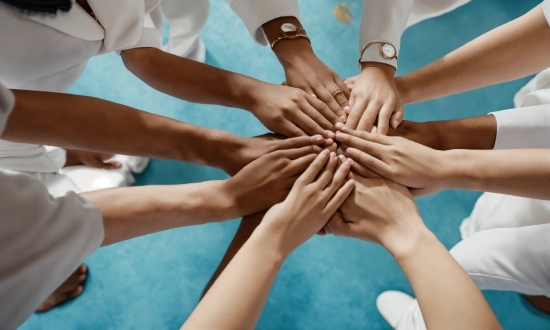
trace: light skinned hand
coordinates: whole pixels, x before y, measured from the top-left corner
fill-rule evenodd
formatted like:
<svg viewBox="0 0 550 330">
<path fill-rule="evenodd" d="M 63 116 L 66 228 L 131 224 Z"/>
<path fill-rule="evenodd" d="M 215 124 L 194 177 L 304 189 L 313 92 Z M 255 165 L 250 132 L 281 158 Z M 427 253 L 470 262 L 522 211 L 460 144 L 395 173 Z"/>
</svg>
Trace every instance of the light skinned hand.
<svg viewBox="0 0 550 330">
<path fill-rule="evenodd" d="M 354 181 L 346 179 L 353 161 L 349 160 L 338 166 L 338 159 L 334 153 L 324 149 L 295 183 L 287 198 L 282 202 L 273 206 L 266 214 L 258 229 L 270 231 L 270 237 L 276 237 L 279 243 L 279 251 L 285 256 L 289 254 L 296 248 L 321 230 L 330 218 L 338 209 L 353 189 Z"/>
<path fill-rule="evenodd" d="M 446 188 L 448 180 L 445 169 L 450 167 L 445 164 L 445 151 L 435 150 L 402 137 L 394 136 L 385 136 L 380 134 L 357 131 L 342 126 L 341 131 L 336 133 L 336 139 L 345 150 L 344 155 L 355 160 L 356 164 L 352 170 L 364 176 L 369 176 L 373 172 L 383 177 L 410 188 L 413 195 L 417 196 L 430 194 Z"/>
<path fill-rule="evenodd" d="M 298 178 L 316 158 L 321 149 L 319 146 L 313 146 L 309 145 L 304 147 L 275 151 L 262 156 L 257 159 L 246 166 L 234 176 L 226 181 L 225 186 L 226 192 L 228 196 L 233 196 L 234 202 L 242 215 L 246 215 L 258 212 L 269 208 L 275 204 L 283 201 L 288 194 Z"/>
<path fill-rule="evenodd" d="M 116 161 L 110 161 L 108 160 L 115 156 L 115 155 L 111 153 L 107 153 L 87 151 L 82 150 L 70 149 L 65 149 L 66 153 L 66 161 L 64 167 L 70 166 L 83 165 L 95 168 L 104 169 L 117 169 L 122 167 L 122 164 Z"/>
<path fill-rule="evenodd" d="M 382 178 L 365 178 L 350 172 L 349 177 L 355 181 L 355 188 L 339 209 L 339 213 L 332 217 L 325 227 L 325 231 L 329 234 L 350 237 L 373 242 L 383 245 L 391 252 L 406 245 L 407 236 L 426 228 L 418 213 L 416 203 L 406 187 Z"/>
<path fill-rule="evenodd" d="M 401 122 L 404 116 L 403 105 L 394 81 L 395 68 L 386 64 L 378 63 L 363 63 L 361 73 L 357 78 L 351 91 L 350 103 L 351 109 L 346 122 L 347 127 L 358 130 L 371 132 L 374 126 L 376 126 L 376 132 L 386 135 L 390 126 L 395 129 Z"/>
<path fill-rule="evenodd" d="M 253 91 L 255 101 L 250 106 L 251 112 L 270 130 L 288 137 L 309 136 L 317 134 L 321 134 L 326 130 L 335 131 L 334 125 L 339 122 L 343 122 L 325 103 L 316 97 L 300 89 L 288 86 L 269 84 L 264 84 Z"/>
</svg>

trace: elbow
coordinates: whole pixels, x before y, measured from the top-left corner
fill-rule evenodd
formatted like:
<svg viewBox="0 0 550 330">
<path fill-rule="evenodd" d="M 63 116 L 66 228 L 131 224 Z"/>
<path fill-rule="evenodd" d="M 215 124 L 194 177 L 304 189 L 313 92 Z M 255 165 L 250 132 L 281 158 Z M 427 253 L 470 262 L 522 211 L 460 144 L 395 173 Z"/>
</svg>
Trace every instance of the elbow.
<svg viewBox="0 0 550 330">
<path fill-rule="evenodd" d="M 132 49 L 124 50 L 121 53 L 122 60 L 126 68 L 131 72 L 137 76 L 139 76 L 149 68 L 153 65 L 153 59 L 156 52 L 161 51 L 155 48 L 136 48 Z"/>
</svg>

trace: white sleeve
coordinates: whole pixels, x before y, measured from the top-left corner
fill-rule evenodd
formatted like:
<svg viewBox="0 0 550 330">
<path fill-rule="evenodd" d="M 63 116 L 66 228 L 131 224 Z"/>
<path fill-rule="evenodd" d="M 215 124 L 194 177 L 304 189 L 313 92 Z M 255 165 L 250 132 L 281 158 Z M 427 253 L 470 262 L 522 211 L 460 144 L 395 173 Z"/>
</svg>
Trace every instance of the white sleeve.
<svg viewBox="0 0 550 330">
<path fill-rule="evenodd" d="M 101 245 L 104 235 L 102 214 L 97 205 L 72 192 L 62 197 L 55 198 L 48 194 L 46 187 L 37 179 L 22 173 L 0 170 L 0 295 L 5 302 L 0 309 L 0 329 L 15 329 L 22 324 L 51 293 L 64 282 L 85 259 Z"/>
<path fill-rule="evenodd" d="M 550 25 L 550 0 L 545 0 L 544 2 L 543 0 L 542 6 L 543 12 L 547 20 L 549 25 Z"/>
<path fill-rule="evenodd" d="M 7 121 L 15 102 L 14 96 L 9 89 L 0 84 L 0 135 L 5 128 Z"/>
<path fill-rule="evenodd" d="M 162 49 L 162 36 L 163 18 L 160 5 L 158 5 L 150 12 L 145 14 L 143 20 L 143 28 L 139 40 L 133 45 L 129 47 L 125 47 L 117 50 L 117 54 L 120 54 L 121 51 L 126 49 L 141 48 L 153 48 Z"/>
<path fill-rule="evenodd" d="M 226 0 L 232 9 L 241 19 L 254 40 L 261 45 L 267 45 L 268 41 L 262 29 L 262 25 L 274 19 L 281 17 L 295 17 L 300 20 L 300 15 L 297 0 Z"/>
<path fill-rule="evenodd" d="M 518 108 L 490 113 L 495 116 L 497 121 L 497 134 L 494 149 L 511 149 L 534 148 L 550 148 L 550 105 L 539 105 L 537 106 Z"/>
<path fill-rule="evenodd" d="M 378 40 L 390 43 L 394 46 L 399 56 L 400 44 L 400 40 L 403 33 L 412 10 L 414 0 L 363 0 L 362 16 L 360 30 L 360 39 L 359 52 L 369 42 Z M 380 44 L 371 44 L 364 52 L 360 62 L 377 62 L 389 64 L 397 68 L 397 59 L 388 60 L 381 56 L 379 48 Z"/>
</svg>

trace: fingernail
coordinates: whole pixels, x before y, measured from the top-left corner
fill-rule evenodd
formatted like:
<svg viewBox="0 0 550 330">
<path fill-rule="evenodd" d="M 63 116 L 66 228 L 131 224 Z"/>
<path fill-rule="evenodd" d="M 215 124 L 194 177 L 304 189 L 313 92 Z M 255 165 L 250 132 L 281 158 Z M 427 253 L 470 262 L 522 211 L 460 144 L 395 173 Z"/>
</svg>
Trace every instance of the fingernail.
<svg viewBox="0 0 550 330">
<path fill-rule="evenodd" d="M 339 132 L 338 131 L 335 135 L 335 138 L 338 140 L 340 140 L 345 136 Z"/>
<path fill-rule="evenodd" d="M 316 94 L 311 94 L 311 96 L 315 97 L 316 98 L 317 98 Z"/>
<path fill-rule="evenodd" d="M 332 159 L 336 157 L 336 154 L 333 152 L 330 153 L 330 158 Z"/>
<path fill-rule="evenodd" d="M 341 122 L 344 123 L 346 122 L 347 117 L 345 116 L 341 116 L 340 119 Z"/>
<path fill-rule="evenodd" d="M 329 154 L 329 150 L 326 149 L 324 150 L 319 154 L 324 157 L 325 157 Z"/>
<path fill-rule="evenodd" d="M 392 128 L 395 129 L 396 129 L 399 124 L 399 120 L 394 120 L 392 123 Z"/>
<path fill-rule="evenodd" d="M 347 148 L 345 151 L 345 153 L 349 155 L 353 155 L 355 153 L 355 149 L 353 148 Z"/>
<path fill-rule="evenodd" d="M 354 185 L 355 183 L 353 179 L 350 179 L 346 182 L 349 184 Z"/>
<path fill-rule="evenodd" d="M 314 151 L 318 153 L 321 152 L 322 149 L 318 146 L 316 145 L 314 145 L 313 148 Z"/>
<path fill-rule="evenodd" d="M 344 155 L 340 155 L 338 156 L 341 161 L 344 162 L 346 161 L 346 157 Z"/>
<path fill-rule="evenodd" d="M 329 138 L 333 138 L 335 134 L 334 133 L 334 132 L 328 130 L 326 131 L 325 132 L 325 137 Z"/>
<path fill-rule="evenodd" d="M 345 106 L 343 109 L 346 114 L 349 114 L 350 110 L 351 112 L 351 107 L 349 106 Z"/>
<path fill-rule="evenodd" d="M 335 128 L 339 130 L 343 128 L 344 126 L 344 124 L 342 123 L 336 123 L 335 126 Z"/>
</svg>

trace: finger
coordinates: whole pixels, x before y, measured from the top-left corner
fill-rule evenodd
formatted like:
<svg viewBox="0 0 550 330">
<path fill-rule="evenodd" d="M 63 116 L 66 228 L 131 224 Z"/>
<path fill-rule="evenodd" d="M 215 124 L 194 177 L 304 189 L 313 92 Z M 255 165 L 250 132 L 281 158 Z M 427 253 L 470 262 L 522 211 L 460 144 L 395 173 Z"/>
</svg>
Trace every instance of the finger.
<svg viewBox="0 0 550 330">
<path fill-rule="evenodd" d="M 308 96 L 307 99 L 308 103 L 330 122 L 330 123 L 335 124 L 339 122 L 342 122 L 340 118 L 343 115 L 338 115 L 322 101 L 317 98 L 318 97 Z M 331 128 L 332 131 L 335 128 Z"/>
<path fill-rule="evenodd" d="M 334 130 L 334 124 L 339 121 L 338 120 L 336 116 L 337 115 L 332 114 L 336 120 L 333 124 L 325 116 L 325 115 L 318 110 L 309 103 L 306 102 L 306 104 L 302 106 L 302 112 L 312 119 L 320 126 L 326 130 Z M 321 103 L 323 102 L 318 101 Z M 311 98 L 313 97 L 308 97 Z"/>
<path fill-rule="evenodd" d="M 306 146 L 298 148 L 282 150 L 276 151 L 271 153 L 271 154 L 275 159 L 284 158 L 292 160 L 300 158 L 309 154 L 313 154 L 317 153 L 316 149 L 312 146 Z"/>
<path fill-rule="evenodd" d="M 354 148 L 347 148 L 345 154 L 345 155 L 351 158 L 355 161 L 361 164 L 367 168 L 373 171 L 386 178 L 390 179 L 391 173 L 391 168 L 381 160 L 371 155 Z"/>
<path fill-rule="evenodd" d="M 310 135 L 305 133 L 305 132 L 290 121 L 286 121 L 282 124 L 283 126 L 281 133 L 286 136 L 291 138 L 294 137 L 309 137 Z"/>
<path fill-rule="evenodd" d="M 377 133 L 377 127 L 376 126 L 372 126 L 370 133 L 375 134 Z"/>
<path fill-rule="evenodd" d="M 328 160 L 329 152 L 328 150 L 323 150 L 309 166 L 298 179 L 297 181 L 304 185 L 309 184 L 313 182 Z"/>
<path fill-rule="evenodd" d="M 358 124 L 362 117 L 364 112 L 367 107 L 368 101 L 367 99 L 355 99 L 355 103 L 352 103 L 350 99 L 350 101 L 351 109 L 347 119 L 346 124 L 345 126 L 350 128 L 352 129 L 356 129 Z"/>
<path fill-rule="evenodd" d="M 287 166 L 284 170 L 285 174 L 289 177 L 295 177 L 297 180 L 297 177 L 305 171 L 317 157 L 317 155 L 315 154 L 310 154 L 291 161 L 290 165 Z"/>
<path fill-rule="evenodd" d="M 336 74 L 334 82 L 338 85 L 341 90 L 342 88 L 342 90 L 347 102 L 349 100 L 351 93 L 351 88 L 349 88 L 345 82 L 337 75 Z M 349 106 L 349 101 L 348 104 Z"/>
<path fill-rule="evenodd" d="M 382 176 L 360 164 L 356 162 L 354 162 L 352 166 L 351 171 L 358 174 L 363 177 L 368 178 L 382 178 Z"/>
<path fill-rule="evenodd" d="M 324 226 L 323 230 L 325 234 L 323 235 L 328 235 L 332 234 L 332 232 L 327 224 L 326 226 L 325 224 L 325 228 Z"/>
<path fill-rule="evenodd" d="M 293 122 L 296 125 L 303 131 L 307 133 L 307 135 L 313 135 L 322 134 L 325 130 L 317 123 L 307 115 L 301 111 L 295 115 Z"/>
<path fill-rule="evenodd" d="M 341 186 L 329 201 L 325 209 L 329 214 L 337 211 L 338 209 L 344 202 L 351 193 L 355 185 L 354 180 L 350 179 L 342 186 Z M 334 232 L 334 230 L 329 225 L 330 230 Z"/>
<path fill-rule="evenodd" d="M 404 118 L 404 111 L 403 107 L 399 107 L 392 115 L 390 119 L 390 123 L 391 127 L 395 130 L 403 120 Z"/>
<path fill-rule="evenodd" d="M 343 185 L 346 180 L 346 178 L 354 162 L 350 159 L 348 159 L 340 165 L 340 166 L 334 175 L 330 184 L 327 189 L 331 197 L 342 185 Z"/>
<path fill-rule="evenodd" d="M 342 108 L 331 94 L 332 91 L 329 92 L 325 87 L 319 87 L 321 88 L 316 88 L 314 91 L 318 98 L 326 104 L 332 111 L 334 113 L 339 117 L 345 114 Z"/>
<path fill-rule="evenodd" d="M 340 124 L 335 125 L 337 130 L 343 133 L 351 135 L 359 138 L 363 140 L 370 141 L 378 144 L 385 145 L 391 145 L 394 138 L 379 134 L 356 130 L 350 129 L 350 128 Z"/>
<path fill-rule="evenodd" d="M 343 108 L 348 105 L 349 105 L 349 103 L 348 99 L 344 93 L 344 89 L 342 87 L 335 83 L 336 84 L 331 84 L 327 86 L 327 90 L 331 92 L 331 94 L 342 110 L 342 114 L 344 113 Z M 333 92 L 337 92 L 335 91 L 340 90 L 342 91 L 334 95 Z M 344 84 L 344 88 L 348 91 L 347 86 L 346 88 Z"/>
<path fill-rule="evenodd" d="M 370 132 L 375 121 L 380 111 L 380 104 L 376 102 L 371 101 L 366 108 L 357 126 L 356 130 L 366 131 Z"/>
<path fill-rule="evenodd" d="M 97 157 L 99 157 L 101 161 L 106 161 L 115 156 L 115 154 L 109 153 L 101 153 L 97 155 L 99 156 Z"/>
<path fill-rule="evenodd" d="M 378 113 L 378 118 L 377 133 L 385 135 L 387 135 L 389 127 L 390 122 L 390 118 L 394 110 L 395 105 L 391 104 L 387 105 L 384 105 L 381 109 L 379 115 Z"/>
<path fill-rule="evenodd" d="M 342 132 L 338 132 L 335 137 L 335 139 L 343 144 L 345 148 L 353 147 L 374 156 L 378 158 L 382 158 L 385 153 L 386 155 L 386 146 L 370 141 L 359 138 Z"/>
<path fill-rule="evenodd" d="M 350 234 L 352 230 L 351 227 L 352 223 L 346 221 L 341 217 L 334 217 L 329 220 L 329 221 L 325 226 L 333 235 L 338 236 L 351 236 Z"/>
<path fill-rule="evenodd" d="M 338 158 L 337 158 L 335 153 L 331 152 L 329 156 L 329 161 L 326 165 L 323 171 L 317 180 L 316 183 L 320 190 L 324 189 L 329 183 L 331 180 L 333 176 L 338 163 Z"/>
<path fill-rule="evenodd" d="M 122 164 L 120 162 L 114 161 L 111 161 L 103 163 L 103 167 L 101 168 L 108 169 L 118 169 L 122 167 Z"/>
<path fill-rule="evenodd" d="M 307 146 L 323 146 L 327 143 L 327 139 L 326 139 L 319 135 L 312 136 L 307 136 L 292 138 L 285 139 L 283 140 L 279 140 L 279 142 L 274 150 L 281 150 L 299 148 Z M 330 142 L 332 145 L 332 139 Z"/>
</svg>

